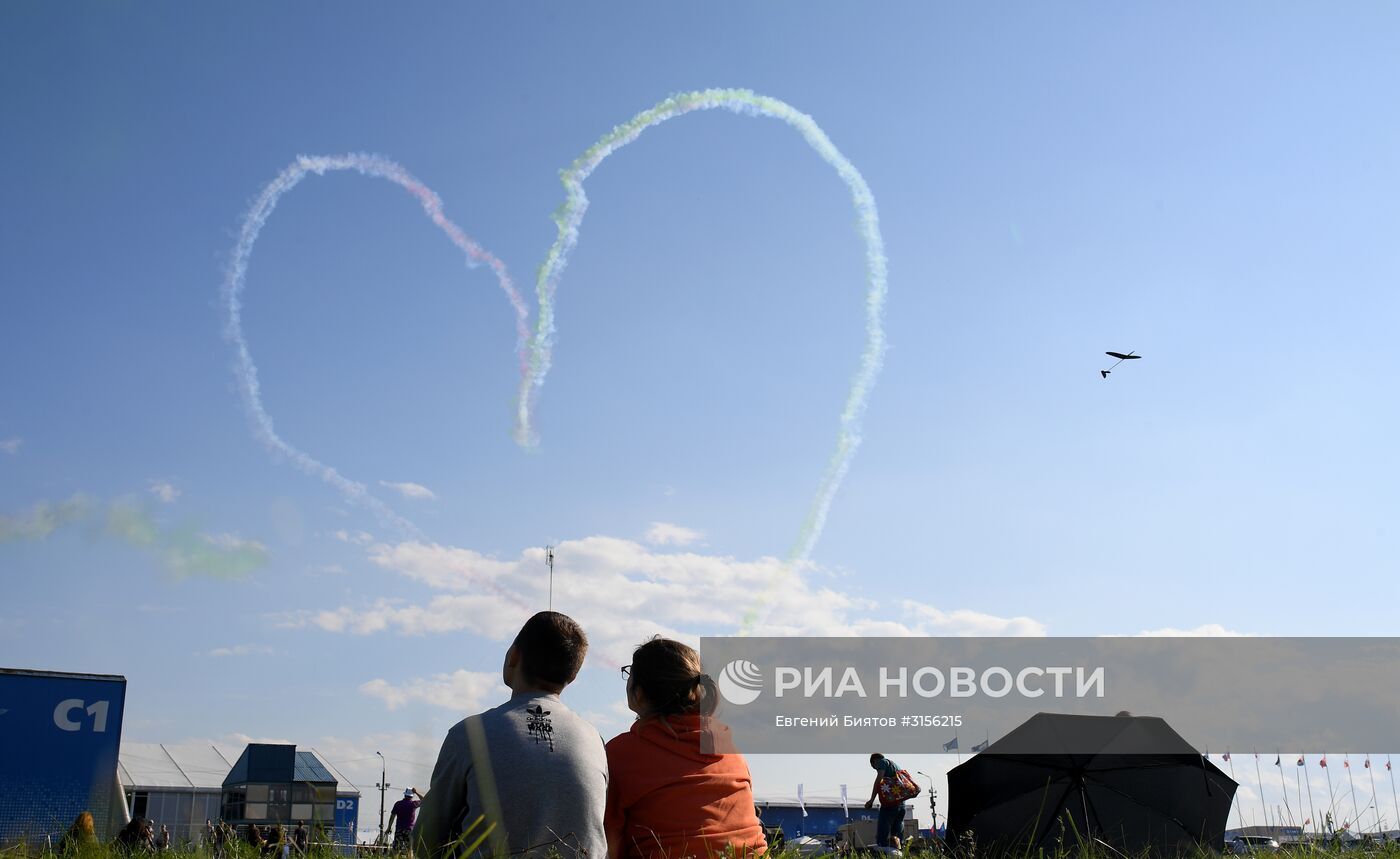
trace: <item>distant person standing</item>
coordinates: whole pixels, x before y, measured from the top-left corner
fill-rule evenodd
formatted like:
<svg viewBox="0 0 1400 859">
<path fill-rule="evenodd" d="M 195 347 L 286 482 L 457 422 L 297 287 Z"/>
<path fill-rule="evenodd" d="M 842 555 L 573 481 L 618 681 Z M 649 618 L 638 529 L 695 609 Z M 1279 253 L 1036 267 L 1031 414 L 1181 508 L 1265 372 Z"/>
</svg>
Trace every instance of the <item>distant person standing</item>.
<svg viewBox="0 0 1400 859">
<path fill-rule="evenodd" d="M 877 771 L 870 798 L 865 802 L 865 808 L 871 809 L 876 799 L 880 800 L 881 806 L 877 821 L 877 846 L 886 850 L 898 850 L 901 846 L 901 838 L 905 815 L 905 802 L 919 793 L 919 788 L 899 765 L 882 754 L 877 753 L 870 755 L 870 766 Z"/>
<path fill-rule="evenodd" d="M 156 851 L 162 853 L 166 852 L 170 849 L 171 835 L 167 825 L 162 824 L 156 840 Z"/>
<path fill-rule="evenodd" d="M 304 821 L 299 821 L 292 834 L 293 843 L 299 855 L 306 856 L 309 848 L 309 834 Z"/>
<path fill-rule="evenodd" d="M 227 824 L 221 820 L 217 826 L 212 827 L 212 836 L 211 841 L 213 853 L 213 859 L 225 859 L 227 850 L 227 843 L 229 835 L 229 829 Z"/>
<path fill-rule="evenodd" d="M 396 851 L 409 849 L 418 811 L 422 803 L 422 795 L 415 787 L 404 790 L 403 797 L 392 806 L 390 828 L 393 835 L 392 849 Z"/>
</svg>

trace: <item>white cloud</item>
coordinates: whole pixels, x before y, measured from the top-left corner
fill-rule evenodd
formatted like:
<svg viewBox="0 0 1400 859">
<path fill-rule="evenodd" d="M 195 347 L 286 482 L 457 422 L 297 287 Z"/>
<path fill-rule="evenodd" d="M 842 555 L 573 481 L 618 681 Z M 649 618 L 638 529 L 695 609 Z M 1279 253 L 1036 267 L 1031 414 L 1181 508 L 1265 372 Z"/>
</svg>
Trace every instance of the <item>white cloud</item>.
<svg viewBox="0 0 1400 859">
<path fill-rule="evenodd" d="M 438 497 L 428 488 L 420 484 L 412 482 L 398 482 L 380 481 L 380 485 L 393 490 L 397 492 L 406 498 L 414 500 L 434 500 Z"/>
<path fill-rule="evenodd" d="M 170 481 L 149 480 L 149 490 L 153 494 L 163 503 L 168 504 L 173 503 L 183 492 Z"/>
<path fill-rule="evenodd" d="M 1247 637 L 1253 634 L 1231 630 L 1219 624 L 1205 624 L 1189 629 L 1182 629 L 1169 627 L 1152 630 L 1147 630 L 1136 633 L 1136 637 Z"/>
<path fill-rule="evenodd" d="M 334 532 L 333 535 L 337 540 L 354 545 L 368 545 L 374 542 L 374 536 L 364 531 L 358 531 L 352 532 L 342 529 Z"/>
<path fill-rule="evenodd" d="M 273 647 L 264 645 L 242 644 L 231 646 L 214 648 L 208 651 L 204 655 L 215 658 L 256 655 L 270 655 L 274 653 Z"/>
<path fill-rule="evenodd" d="M 774 636 L 1044 635 L 1045 625 L 1028 617 L 1006 618 L 970 610 L 944 610 L 909 600 L 899 604 L 900 618 L 880 618 L 875 602 L 811 583 L 797 571 L 773 556 L 744 561 L 735 557 L 653 549 L 631 540 L 596 536 L 561 542 L 556 548 L 553 605 L 580 621 L 591 641 L 590 660 L 619 665 L 629 660 L 632 648 L 656 633 L 696 644 L 701 633 L 726 634 L 738 632 L 747 617 L 761 617 L 766 606 L 782 604 L 762 625 L 763 633 Z M 372 545 L 368 551 L 372 563 L 441 592 L 424 604 L 388 599 L 331 609 L 302 611 L 283 617 L 284 626 L 313 626 L 330 632 L 364 634 L 391 631 L 406 635 L 467 632 L 506 642 L 529 616 L 547 605 L 547 576 L 543 549 L 525 549 L 516 560 L 501 560 L 461 547 L 408 542 Z"/>
<path fill-rule="evenodd" d="M 20 448 L 23 443 L 23 439 L 18 437 L 13 437 L 4 440 L 0 440 L 0 452 L 12 455 L 17 454 Z"/>
<path fill-rule="evenodd" d="M 907 615 L 919 620 L 920 634 L 948 636 L 1046 636 L 1047 627 L 1041 622 L 1025 616 L 1006 618 L 966 609 L 945 611 L 915 601 L 905 600 L 902 604 Z"/>
<path fill-rule="evenodd" d="M 377 677 L 359 686 L 362 694 L 379 699 L 392 711 L 405 706 L 411 702 L 419 701 L 465 714 L 482 710 L 488 701 L 506 698 L 509 693 L 503 684 L 499 673 L 473 672 L 460 669 L 449 674 L 437 674 L 429 678 L 417 678 L 397 686 Z"/>
<path fill-rule="evenodd" d="M 661 546 L 668 545 L 685 546 L 693 544 L 703 538 L 704 534 L 697 530 L 674 524 L 661 522 L 653 522 L 644 539 L 650 544 Z"/>
</svg>

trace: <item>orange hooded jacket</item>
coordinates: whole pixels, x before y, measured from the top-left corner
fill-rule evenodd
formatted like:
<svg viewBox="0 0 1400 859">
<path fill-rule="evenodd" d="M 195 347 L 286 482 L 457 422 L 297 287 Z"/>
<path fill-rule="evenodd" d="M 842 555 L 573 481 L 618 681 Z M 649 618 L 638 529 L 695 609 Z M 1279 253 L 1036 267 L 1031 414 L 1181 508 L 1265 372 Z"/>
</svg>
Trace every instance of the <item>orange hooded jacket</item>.
<svg viewBox="0 0 1400 859">
<path fill-rule="evenodd" d="M 737 856 L 757 856 L 766 851 L 764 833 L 756 813 L 749 769 L 741 754 L 706 754 L 701 751 L 701 717 L 694 714 L 641 720 L 606 744 L 609 774 L 605 823 L 611 859 L 706 859 L 732 845 Z M 716 722 L 713 729 L 725 730 Z"/>
</svg>

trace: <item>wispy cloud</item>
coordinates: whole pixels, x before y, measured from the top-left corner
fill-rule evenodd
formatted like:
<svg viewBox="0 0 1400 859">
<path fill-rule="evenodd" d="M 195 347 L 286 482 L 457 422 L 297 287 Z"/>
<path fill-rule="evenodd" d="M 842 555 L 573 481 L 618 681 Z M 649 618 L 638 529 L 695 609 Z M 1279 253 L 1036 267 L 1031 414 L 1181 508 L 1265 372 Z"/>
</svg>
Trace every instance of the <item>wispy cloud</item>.
<svg viewBox="0 0 1400 859">
<path fill-rule="evenodd" d="M 16 455 L 23 443 L 23 439 L 18 437 L 14 437 L 0 440 L 0 452 L 10 455 Z"/>
<path fill-rule="evenodd" d="M 153 479 L 149 481 L 149 491 L 164 504 L 171 504 L 181 496 L 182 491 L 171 482 Z"/>
<path fill-rule="evenodd" d="M 662 546 L 668 545 L 683 546 L 694 544 L 704 537 L 703 532 L 675 524 L 662 522 L 654 522 L 648 530 L 645 537 L 646 542 L 653 545 Z"/>
<path fill-rule="evenodd" d="M 480 711 L 489 700 L 504 697 L 507 693 L 498 673 L 476 672 L 458 670 L 452 673 L 436 674 L 429 678 L 417 678 L 400 685 L 394 685 L 383 679 L 377 678 L 360 685 L 361 694 L 381 700 L 389 710 L 397 710 L 412 702 L 419 701 L 461 713 Z"/>
<path fill-rule="evenodd" d="M 412 482 L 398 482 L 380 481 L 380 485 L 395 491 L 405 498 L 415 500 L 435 500 L 437 496 L 428 488 L 420 484 Z"/>
<path fill-rule="evenodd" d="M 156 520 L 146 508 L 129 499 L 120 499 L 104 505 L 85 495 L 79 494 L 60 502 L 40 501 L 19 515 L 0 515 L 0 543 L 43 540 L 62 528 L 82 526 L 92 535 L 108 537 L 153 554 L 178 578 L 193 576 L 236 579 L 244 577 L 267 562 L 268 550 L 260 543 L 228 534 L 208 534 L 189 524 L 169 528 Z"/>
<path fill-rule="evenodd" d="M 737 630 L 745 608 L 768 594 L 775 580 L 782 583 L 784 610 L 764 631 L 772 636 L 801 635 L 1044 635 L 1046 625 L 1028 617 L 1004 617 L 968 609 L 946 610 L 909 600 L 895 605 L 896 616 L 880 616 L 882 608 L 873 601 L 814 584 L 777 558 L 742 559 L 684 551 L 665 551 L 621 538 L 594 536 L 557 544 L 553 605 L 578 620 L 588 632 L 592 653 L 606 662 L 625 662 L 635 646 L 656 633 L 698 644 L 700 633 L 726 634 Z M 299 612 L 281 618 L 285 625 L 319 628 L 329 632 L 365 635 L 389 631 L 407 635 L 467 632 L 506 642 L 529 616 L 545 606 L 548 598 L 543 549 L 530 548 L 511 560 L 497 559 L 466 548 L 414 542 L 370 545 L 370 562 L 440 592 L 425 603 L 383 598 L 362 604 Z"/>
<path fill-rule="evenodd" d="M 1183 629 L 1169 627 L 1142 631 L 1134 634 L 1138 637 L 1247 637 L 1253 634 L 1231 630 L 1219 624 L 1205 624 L 1192 628 Z"/>
<path fill-rule="evenodd" d="M 218 658 L 257 655 L 270 655 L 275 652 L 273 648 L 265 645 L 245 644 L 239 644 L 231 646 L 214 648 L 204 653 L 206 656 Z"/>
<path fill-rule="evenodd" d="M 1045 624 L 1030 617 L 1020 616 L 1007 618 L 967 609 L 944 611 L 928 605 L 905 599 L 901 604 L 907 616 L 912 617 L 926 633 L 945 636 L 1045 636 L 1048 632 Z"/>
<path fill-rule="evenodd" d="M 374 536 L 364 531 L 355 531 L 353 532 L 342 529 L 334 532 L 333 536 L 339 541 L 355 545 L 368 545 L 374 542 Z"/>
</svg>

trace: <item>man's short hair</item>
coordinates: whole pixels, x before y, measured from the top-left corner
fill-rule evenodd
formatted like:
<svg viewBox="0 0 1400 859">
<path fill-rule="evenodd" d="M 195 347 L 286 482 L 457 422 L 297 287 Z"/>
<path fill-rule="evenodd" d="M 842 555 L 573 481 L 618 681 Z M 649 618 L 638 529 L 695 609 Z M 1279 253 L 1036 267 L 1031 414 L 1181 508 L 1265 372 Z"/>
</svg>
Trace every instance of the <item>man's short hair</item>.
<svg viewBox="0 0 1400 859">
<path fill-rule="evenodd" d="M 513 642 L 520 659 L 521 669 L 526 676 L 536 681 L 559 685 L 567 685 L 575 679 L 583 663 L 588 647 L 586 635 L 577 622 L 562 613 L 543 611 L 532 616 L 523 626 Z"/>
</svg>

